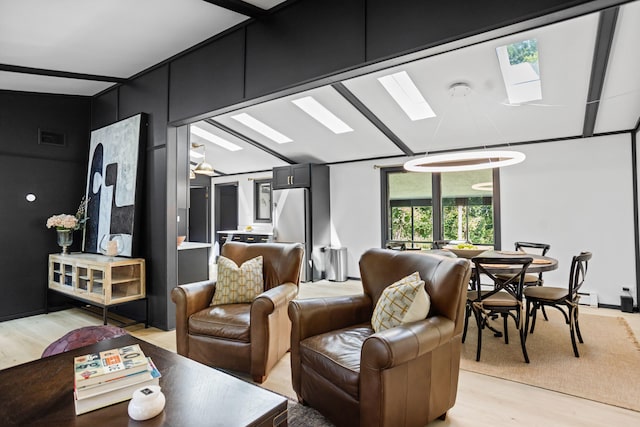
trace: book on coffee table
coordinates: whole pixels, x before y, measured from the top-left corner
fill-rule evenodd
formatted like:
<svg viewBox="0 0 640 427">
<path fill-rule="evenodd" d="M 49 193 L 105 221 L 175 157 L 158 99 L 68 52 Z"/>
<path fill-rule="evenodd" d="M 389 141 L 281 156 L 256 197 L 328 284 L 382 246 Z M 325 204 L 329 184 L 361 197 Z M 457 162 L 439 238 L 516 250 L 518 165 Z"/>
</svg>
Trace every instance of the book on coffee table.
<svg viewBox="0 0 640 427">
<path fill-rule="evenodd" d="M 81 399 L 93 396 L 124 387 L 128 385 L 140 383 L 154 378 L 154 369 L 152 363 L 149 358 L 149 362 L 146 370 L 140 372 L 126 373 L 118 377 L 92 385 L 80 387 L 74 387 L 75 393 L 78 399 Z"/>
<path fill-rule="evenodd" d="M 97 386 L 74 390 L 74 402 L 76 415 L 80 415 L 104 407 L 131 399 L 135 390 L 152 385 L 159 385 L 160 373 L 150 358 L 147 358 L 149 370 L 142 373 L 110 381 Z M 133 377 L 136 381 L 132 382 Z"/>
<path fill-rule="evenodd" d="M 80 356 L 74 358 L 75 388 L 77 389 L 101 383 L 124 376 L 143 372 L 148 370 L 148 361 L 138 344 Z"/>
</svg>

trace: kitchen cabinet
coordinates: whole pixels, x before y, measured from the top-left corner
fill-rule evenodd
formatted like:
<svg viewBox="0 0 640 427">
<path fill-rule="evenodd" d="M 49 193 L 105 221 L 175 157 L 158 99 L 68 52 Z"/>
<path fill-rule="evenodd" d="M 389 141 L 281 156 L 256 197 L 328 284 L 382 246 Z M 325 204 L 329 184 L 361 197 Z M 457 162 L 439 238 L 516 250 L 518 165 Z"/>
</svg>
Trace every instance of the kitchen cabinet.
<svg viewBox="0 0 640 427">
<path fill-rule="evenodd" d="M 273 189 L 303 188 L 307 188 L 311 187 L 313 168 L 319 165 L 305 164 L 297 164 L 293 165 L 273 168 Z"/>
<path fill-rule="evenodd" d="M 209 278 L 209 259 L 212 244 L 204 242 L 183 242 L 178 248 L 178 285 L 208 280 Z"/>
</svg>

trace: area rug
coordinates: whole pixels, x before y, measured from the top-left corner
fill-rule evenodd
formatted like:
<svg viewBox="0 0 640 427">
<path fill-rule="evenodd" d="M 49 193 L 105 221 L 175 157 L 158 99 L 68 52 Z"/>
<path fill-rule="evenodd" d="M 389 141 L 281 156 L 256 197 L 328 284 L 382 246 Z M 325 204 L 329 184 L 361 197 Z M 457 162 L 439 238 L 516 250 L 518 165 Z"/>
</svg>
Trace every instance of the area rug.
<svg viewBox="0 0 640 427">
<path fill-rule="evenodd" d="M 621 317 L 610 317 L 580 313 L 579 320 L 584 344 L 578 344 L 579 358 L 574 357 L 568 327 L 561 313 L 554 309 L 547 309 L 550 321 L 546 321 L 539 315 L 534 334 L 528 336 L 526 343 L 530 364 L 525 364 L 514 322 L 509 322 L 509 344 L 504 344 L 504 338 L 496 338 L 490 330 L 483 330 L 481 359 L 476 363 L 477 328 L 472 316 L 466 341 L 463 345 L 461 369 L 543 388 L 633 410 L 640 412 L 640 345 L 626 321 Z M 502 319 L 493 326 L 502 331 Z"/>
<path fill-rule="evenodd" d="M 313 408 L 300 404 L 290 399 L 288 401 L 288 427 L 334 427 L 334 425 L 321 414 Z"/>
</svg>

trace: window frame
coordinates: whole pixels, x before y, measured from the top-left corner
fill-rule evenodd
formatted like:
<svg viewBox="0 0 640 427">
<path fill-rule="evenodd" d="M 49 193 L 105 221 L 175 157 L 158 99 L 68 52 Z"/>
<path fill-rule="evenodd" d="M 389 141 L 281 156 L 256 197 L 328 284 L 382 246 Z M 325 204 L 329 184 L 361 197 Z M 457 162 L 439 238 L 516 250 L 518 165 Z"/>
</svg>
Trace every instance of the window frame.
<svg viewBox="0 0 640 427">
<path fill-rule="evenodd" d="M 272 202 L 272 196 L 273 188 L 272 179 L 255 179 L 253 188 L 254 190 L 254 222 L 259 223 L 270 223 L 272 219 L 271 207 L 268 211 L 268 216 L 264 217 L 260 216 L 260 212 L 259 205 L 260 207 L 261 198 L 264 197 L 261 188 L 268 184 L 269 188 L 268 197 L 268 205 L 271 206 Z"/>
<path fill-rule="evenodd" d="M 389 200 L 388 187 L 388 176 L 393 173 L 403 172 L 408 173 L 402 166 L 393 166 L 389 167 L 380 167 L 380 174 L 381 214 L 381 240 L 380 247 L 384 248 L 389 240 L 387 236 L 391 226 L 389 222 L 389 215 L 391 204 Z M 442 208 L 441 173 L 432 173 L 432 199 L 431 199 L 433 227 L 433 240 L 442 240 L 443 233 L 442 214 Z M 492 198 L 493 202 L 494 244 L 494 250 L 501 250 L 500 190 L 500 178 L 499 167 L 492 170 L 493 185 Z"/>
</svg>

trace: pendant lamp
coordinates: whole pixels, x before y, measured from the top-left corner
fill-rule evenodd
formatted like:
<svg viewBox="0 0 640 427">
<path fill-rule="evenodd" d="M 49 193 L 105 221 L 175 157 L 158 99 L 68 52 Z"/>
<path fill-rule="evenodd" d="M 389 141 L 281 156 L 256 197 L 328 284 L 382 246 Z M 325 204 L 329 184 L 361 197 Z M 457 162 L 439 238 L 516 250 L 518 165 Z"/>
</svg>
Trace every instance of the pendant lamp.
<svg viewBox="0 0 640 427">
<path fill-rule="evenodd" d="M 526 157 L 523 153 L 515 151 L 503 150 L 482 150 L 478 151 L 465 151 L 431 155 L 407 161 L 404 165 L 405 170 L 416 172 L 453 172 L 479 170 L 495 168 L 513 165 L 524 161 Z M 466 83 L 455 83 L 449 87 L 449 93 L 452 98 L 466 97 L 471 91 L 470 86 Z M 487 116 L 487 120 L 496 128 Z M 439 122 L 436 131 L 441 126 Z"/>
</svg>

